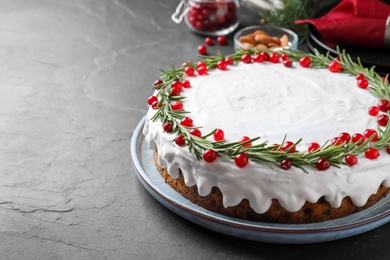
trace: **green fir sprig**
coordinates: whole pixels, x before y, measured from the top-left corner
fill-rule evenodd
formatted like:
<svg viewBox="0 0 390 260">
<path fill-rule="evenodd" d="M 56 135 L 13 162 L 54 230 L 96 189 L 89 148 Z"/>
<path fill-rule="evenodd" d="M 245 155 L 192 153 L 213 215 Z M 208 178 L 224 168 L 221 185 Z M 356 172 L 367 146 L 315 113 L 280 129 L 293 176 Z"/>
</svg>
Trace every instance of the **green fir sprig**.
<svg viewBox="0 0 390 260">
<path fill-rule="evenodd" d="M 283 160 L 289 160 L 293 166 L 301 169 L 306 173 L 308 167 L 315 167 L 316 163 L 322 158 L 326 158 L 332 166 L 339 167 L 346 164 L 344 159 L 348 154 L 358 155 L 364 152 L 369 148 L 374 148 L 380 150 L 387 149 L 390 145 L 390 123 L 382 129 L 378 125 L 378 141 L 372 142 L 370 138 L 359 144 L 351 142 L 336 146 L 332 145 L 327 142 L 321 146 L 320 150 L 312 152 L 299 152 L 289 153 L 289 150 L 298 145 L 302 140 L 300 139 L 295 142 L 294 146 L 284 151 L 280 149 L 286 141 L 286 136 L 278 147 L 268 144 L 268 140 L 263 140 L 259 137 L 252 138 L 244 143 L 236 142 L 227 143 L 222 141 L 215 142 L 208 139 L 216 130 L 199 137 L 190 134 L 191 128 L 200 128 L 200 126 L 188 127 L 181 125 L 180 122 L 190 111 L 172 110 L 170 106 L 173 101 L 182 101 L 186 98 L 183 96 L 171 96 L 171 84 L 176 80 L 182 80 L 187 76 L 184 72 L 184 67 L 176 68 L 173 65 L 171 70 L 161 70 L 163 83 L 156 86 L 159 103 L 156 108 L 156 112 L 151 119 L 153 121 L 159 121 L 163 124 L 169 122 L 172 126 L 173 140 L 178 135 L 184 136 L 189 151 L 195 155 L 198 160 L 202 160 L 203 154 L 206 150 L 214 150 L 219 156 L 234 159 L 239 153 L 245 153 L 249 160 L 270 167 L 279 166 Z M 347 73 L 354 76 L 359 74 L 363 74 L 370 84 L 368 90 L 379 99 L 385 99 L 390 100 L 390 84 L 375 72 L 373 68 L 368 69 L 363 67 L 360 61 L 354 62 L 346 52 L 338 50 L 338 57 L 332 57 L 329 53 L 325 54 L 321 54 L 317 52 L 310 54 L 297 50 L 285 50 L 277 51 L 281 54 L 287 54 L 289 58 L 294 61 L 298 61 L 304 57 L 309 57 L 311 61 L 311 67 L 318 68 L 327 68 L 330 62 L 337 60 L 343 68 L 342 73 Z M 220 52 L 215 56 L 200 56 L 200 59 L 206 64 L 209 69 L 215 68 L 218 62 L 228 57 L 232 58 L 235 63 L 239 63 L 242 55 L 247 53 L 254 55 L 261 52 L 260 50 L 243 50 L 237 49 L 235 53 L 224 57 Z M 190 62 L 186 65 L 196 68 L 196 63 Z M 250 146 L 244 146 L 243 144 L 257 142 L 261 142 Z"/>
<path fill-rule="evenodd" d="M 302 42 L 307 38 L 308 32 L 308 25 L 296 25 L 294 22 L 297 20 L 312 18 L 317 14 L 317 12 L 321 11 L 325 8 L 328 8 L 338 2 L 337 0 L 281 0 L 283 8 L 264 9 L 260 9 L 259 12 L 260 17 L 262 18 L 260 22 L 263 24 L 270 24 L 285 27 L 291 29 L 297 33 L 301 42 Z"/>
</svg>

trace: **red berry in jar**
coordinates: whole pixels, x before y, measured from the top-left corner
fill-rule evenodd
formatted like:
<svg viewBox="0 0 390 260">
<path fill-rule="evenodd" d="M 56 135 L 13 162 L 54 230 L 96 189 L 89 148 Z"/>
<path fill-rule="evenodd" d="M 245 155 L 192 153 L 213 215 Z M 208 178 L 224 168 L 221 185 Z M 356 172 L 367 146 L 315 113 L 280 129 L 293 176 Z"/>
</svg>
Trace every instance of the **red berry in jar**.
<svg viewBox="0 0 390 260">
<path fill-rule="evenodd" d="M 224 134 L 223 130 L 219 129 L 216 129 L 216 130 L 213 135 L 215 141 L 220 141 L 224 140 Z"/>
<path fill-rule="evenodd" d="M 351 154 L 349 154 L 344 157 L 346 158 L 344 158 L 346 163 L 350 166 L 352 166 L 358 163 L 358 159 L 355 155 Z"/>
<path fill-rule="evenodd" d="M 204 55 L 207 53 L 207 47 L 204 45 L 200 45 L 199 44 L 198 49 L 199 54 Z"/>
<path fill-rule="evenodd" d="M 316 166 L 317 170 L 322 171 L 326 170 L 330 167 L 330 163 L 328 159 L 324 158 L 321 158 L 316 164 Z"/>
<path fill-rule="evenodd" d="M 378 109 L 383 112 L 388 112 L 390 109 L 390 101 L 386 100 L 387 99 L 383 99 L 379 101 L 377 107 L 378 105 Z"/>
<path fill-rule="evenodd" d="M 197 30 L 202 31 L 205 29 L 206 22 L 203 23 L 202 21 L 195 21 L 195 25 L 194 26 Z"/>
<path fill-rule="evenodd" d="M 203 159 L 207 162 L 210 163 L 216 160 L 217 156 L 217 153 L 213 150 L 206 150 L 203 155 Z"/>
<path fill-rule="evenodd" d="M 242 153 L 241 153 L 237 155 L 234 160 L 236 165 L 241 168 L 243 168 L 248 165 L 249 160 L 246 154 Z"/>
<path fill-rule="evenodd" d="M 187 0 L 189 6 L 189 10 L 187 13 L 186 18 L 189 28 L 204 34 L 214 36 L 228 33 L 234 30 L 238 26 L 237 8 L 239 4 L 237 0 L 214 1 L 192 0 Z"/>
<path fill-rule="evenodd" d="M 371 160 L 377 159 L 380 155 L 380 153 L 377 149 L 373 148 L 368 148 L 365 153 L 366 158 L 370 159 Z"/>
</svg>

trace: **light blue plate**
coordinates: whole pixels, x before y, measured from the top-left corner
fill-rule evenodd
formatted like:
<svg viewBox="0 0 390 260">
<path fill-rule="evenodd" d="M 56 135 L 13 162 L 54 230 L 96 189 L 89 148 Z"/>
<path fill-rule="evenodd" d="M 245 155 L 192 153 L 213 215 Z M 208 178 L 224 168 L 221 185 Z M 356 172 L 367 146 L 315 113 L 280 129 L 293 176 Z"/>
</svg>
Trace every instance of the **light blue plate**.
<svg viewBox="0 0 390 260">
<path fill-rule="evenodd" d="M 134 166 L 139 180 L 151 195 L 166 207 L 184 218 L 208 229 L 228 235 L 245 239 L 264 242 L 290 244 L 302 244 L 322 242 L 340 239 L 363 233 L 378 227 L 390 221 L 390 196 L 383 199 L 370 208 L 343 218 L 316 223 L 308 224 L 280 224 L 248 221 L 230 217 L 215 213 L 200 207 L 185 198 L 168 185 L 157 170 L 153 158 L 153 152 L 145 145 L 142 130 L 145 121 L 144 117 L 139 123 L 133 135 L 131 143 L 131 152 Z"/>
</svg>

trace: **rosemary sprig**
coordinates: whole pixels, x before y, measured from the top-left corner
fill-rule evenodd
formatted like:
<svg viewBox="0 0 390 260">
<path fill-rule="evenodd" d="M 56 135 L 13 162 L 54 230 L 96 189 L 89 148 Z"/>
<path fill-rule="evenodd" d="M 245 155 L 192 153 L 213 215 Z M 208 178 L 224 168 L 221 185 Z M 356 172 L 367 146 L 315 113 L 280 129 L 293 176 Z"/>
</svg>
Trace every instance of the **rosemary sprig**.
<svg viewBox="0 0 390 260">
<path fill-rule="evenodd" d="M 311 152 L 301 152 L 289 153 L 289 150 L 296 146 L 303 140 L 295 141 L 294 146 L 284 151 L 280 149 L 286 140 L 286 136 L 278 147 L 270 145 L 265 141 L 249 146 L 243 146 L 243 143 L 235 142 L 227 143 L 219 141 L 215 142 L 208 139 L 216 130 L 199 137 L 190 134 L 190 128 L 181 125 L 180 122 L 186 115 L 188 111 L 175 111 L 170 108 L 170 104 L 174 101 L 182 101 L 186 98 L 182 96 L 170 96 L 171 84 L 176 80 L 183 80 L 185 77 L 184 69 L 172 66 L 172 70 L 161 70 L 162 74 L 163 83 L 158 86 L 157 96 L 159 97 L 159 106 L 151 120 L 154 121 L 159 121 L 163 124 L 169 122 L 172 126 L 172 132 L 185 138 L 187 146 L 190 152 L 194 154 L 198 160 L 202 160 L 204 151 L 211 149 L 215 151 L 220 156 L 233 159 L 240 153 L 245 153 L 251 161 L 265 165 L 269 167 L 280 166 L 281 161 L 287 159 L 296 167 L 308 172 L 306 168 L 315 166 L 319 159 L 326 158 L 332 166 L 339 167 L 345 164 L 344 157 L 349 154 L 357 155 L 363 153 L 369 148 L 374 148 L 382 150 L 390 146 L 390 122 L 384 129 L 378 128 L 378 140 L 375 142 L 371 142 L 371 138 L 366 140 L 359 145 L 351 141 L 338 146 L 333 146 L 327 143 L 323 144 L 319 151 Z M 364 68 L 360 61 L 354 62 L 348 54 L 344 51 L 337 49 L 338 53 L 337 60 L 343 68 L 343 72 L 352 75 L 364 74 L 365 78 L 370 82 L 369 91 L 379 99 L 386 99 L 390 100 L 390 84 L 386 83 L 374 70 L 374 68 Z M 311 62 L 311 67 L 318 68 L 327 68 L 328 64 L 337 59 L 328 54 L 323 55 L 318 52 L 310 54 L 297 50 L 290 50 L 286 49 L 278 52 L 287 54 L 291 60 L 296 61 L 306 56 L 310 58 Z M 235 53 L 224 57 L 220 52 L 215 56 L 199 56 L 209 69 L 215 68 L 217 63 L 227 57 L 231 57 L 236 63 L 240 62 L 241 56 L 246 53 L 254 55 L 262 51 L 258 50 L 245 50 L 237 49 Z M 261 140 L 259 136 L 245 142 L 244 144 Z M 196 67 L 195 63 L 189 61 L 188 66 Z"/>
</svg>

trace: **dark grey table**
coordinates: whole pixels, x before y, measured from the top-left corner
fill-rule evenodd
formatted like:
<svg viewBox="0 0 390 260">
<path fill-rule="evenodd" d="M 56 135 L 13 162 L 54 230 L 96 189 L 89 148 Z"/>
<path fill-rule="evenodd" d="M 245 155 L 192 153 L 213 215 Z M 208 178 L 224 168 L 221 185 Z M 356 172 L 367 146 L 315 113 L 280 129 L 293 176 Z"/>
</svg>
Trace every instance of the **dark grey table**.
<svg viewBox="0 0 390 260">
<path fill-rule="evenodd" d="M 207 230 L 176 215 L 156 201 L 139 182 L 132 165 L 130 153 L 130 140 L 136 126 L 147 111 L 146 99 L 152 93 L 151 85 L 160 75 L 159 68 L 169 69 L 172 63 L 180 66 L 185 60 L 196 60 L 198 44 L 203 43 L 204 37 L 191 33 L 184 24 L 177 25 L 169 19 L 179 1 L 169 0 L 154 1 L 118 0 L 11 0 L 0 0 L 0 7 L 0 254 L 0 259 L 384 259 L 390 255 L 390 224 L 354 237 L 331 242 L 308 245 L 279 245 L 247 241 L 223 235 Z M 258 23 L 258 16 L 243 9 L 242 26 Z M 213 46 L 208 51 L 214 55 L 219 47 L 226 54 L 233 51 L 233 44 L 230 38 L 228 46 Z"/>
</svg>

